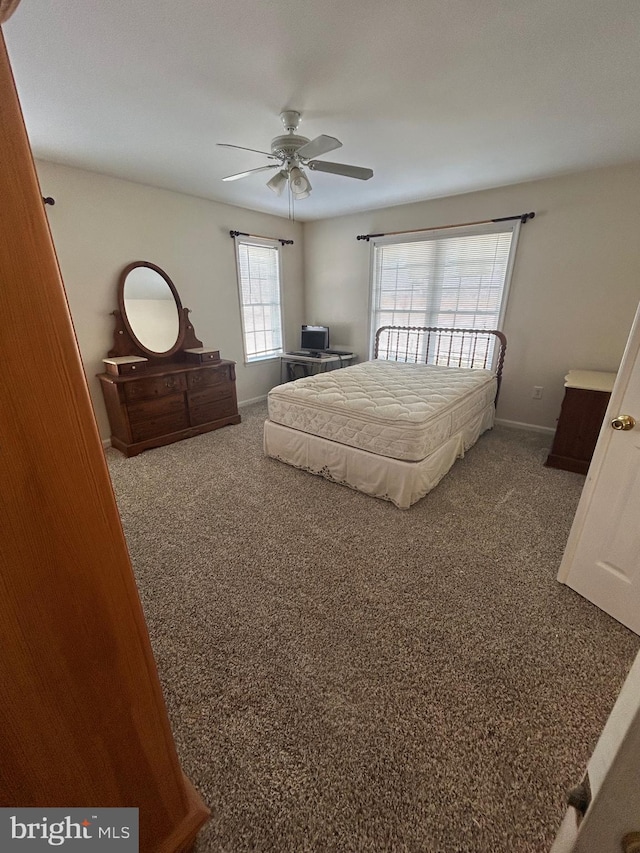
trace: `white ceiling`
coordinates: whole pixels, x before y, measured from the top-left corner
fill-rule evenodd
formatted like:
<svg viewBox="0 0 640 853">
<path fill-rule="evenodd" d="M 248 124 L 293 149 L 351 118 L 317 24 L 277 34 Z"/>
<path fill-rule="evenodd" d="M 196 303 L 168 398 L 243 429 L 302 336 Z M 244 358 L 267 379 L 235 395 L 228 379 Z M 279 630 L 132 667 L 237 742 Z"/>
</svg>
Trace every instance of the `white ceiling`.
<svg viewBox="0 0 640 853">
<path fill-rule="evenodd" d="M 222 176 L 263 165 L 268 161 L 259 154 L 215 147 L 221 141 L 268 151 L 271 138 L 283 132 L 278 113 L 287 107 L 304 113 L 299 133 L 311 138 L 321 133 L 339 137 L 344 147 L 320 158 L 373 168 L 375 176 L 367 182 L 312 172 L 313 195 L 296 204 L 296 219 L 309 220 L 528 180 L 586 168 L 640 159 L 640 2 L 636 0 L 322 0 L 108 0 L 24 0 L 3 28 L 34 152 L 39 158 L 284 216 L 288 214 L 286 194 L 278 199 L 265 185 L 271 173 L 258 173 L 238 182 L 222 183 Z"/>
</svg>

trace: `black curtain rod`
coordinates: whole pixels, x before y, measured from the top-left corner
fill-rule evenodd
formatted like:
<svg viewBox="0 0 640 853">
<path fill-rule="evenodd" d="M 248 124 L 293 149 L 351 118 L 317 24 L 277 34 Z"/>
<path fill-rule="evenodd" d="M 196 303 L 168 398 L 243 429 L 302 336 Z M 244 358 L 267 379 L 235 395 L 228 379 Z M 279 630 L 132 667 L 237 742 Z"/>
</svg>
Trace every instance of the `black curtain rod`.
<svg viewBox="0 0 640 853">
<path fill-rule="evenodd" d="M 290 245 L 294 244 L 294 241 L 281 238 L 266 237 L 262 235 L 254 235 L 243 232 L 232 230 L 231 229 L 229 233 L 232 238 L 240 236 L 246 236 L 256 238 L 258 239 L 273 240 L 281 243 L 281 245 Z"/>
<path fill-rule="evenodd" d="M 483 224 L 487 224 L 517 220 L 524 224 L 530 219 L 535 217 L 535 212 L 529 212 L 518 215 L 478 221 L 461 223 L 436 227 L 393 232 L 362 235 L 357 236 L 357 240 L 361 241 L 369 241 L 374 238 L 378 238 L 388 236 L 393 236 L 405 234 L 418 233 L 425 231 L 435 231 Z"/>
</svg>

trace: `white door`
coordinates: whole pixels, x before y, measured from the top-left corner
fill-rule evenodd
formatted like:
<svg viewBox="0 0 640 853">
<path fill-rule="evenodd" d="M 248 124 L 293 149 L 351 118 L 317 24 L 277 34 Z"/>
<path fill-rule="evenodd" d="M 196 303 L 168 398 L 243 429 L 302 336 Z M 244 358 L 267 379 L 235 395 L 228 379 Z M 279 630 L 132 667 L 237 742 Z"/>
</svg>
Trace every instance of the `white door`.
<svg viewBox="0 0 640 853">
<path fill-rule="evenodd" d="M 639 307 L 616 380 L 558 575 L 558 580 L 566 584 L 635 632 L 640 634 L 640 311 Z M 617 424 L 625 429 L 613 429 L 612 420 L 624 414 L 632 420 Z"/>
<path fill-rule="evenodd" d="M 637 853 L 640 848 L 640 771 L 638 765 L 638 755 L 640 751 L 640 655 L 638 655 L 601 734 L 587 768 L 591 799 L 582 820 L 574 808 L 568 808 L 550 853 Z"/>
</svg>

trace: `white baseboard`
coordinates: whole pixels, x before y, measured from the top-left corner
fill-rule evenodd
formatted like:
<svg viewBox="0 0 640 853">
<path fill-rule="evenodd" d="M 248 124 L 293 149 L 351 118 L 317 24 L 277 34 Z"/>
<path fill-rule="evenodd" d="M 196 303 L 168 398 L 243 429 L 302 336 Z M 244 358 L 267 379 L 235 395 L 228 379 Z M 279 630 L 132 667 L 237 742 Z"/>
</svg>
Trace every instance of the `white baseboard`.
<svg viewBox="0 0 640 853">
<path fill-rule="evenodd" d="M 111 440 L 109 439 L 102 439 L 102 444 L 104 449 L 107 449 L 111 447 Z"/>
<path fill-rule="evenodd" d="M 495 418 L 495 424 L 509 428 L 514 428 L 551 435 L 555 435 L 555 429 L 538 425 L 497 418 Z"/>
<path fill-rule="evenodd" d="M 238 402 L 238 408 L 242 408 L 249 405 L 254 403 L 261 402 L 267 399 L 267 394 L 246 400 Z"/>
</svg>

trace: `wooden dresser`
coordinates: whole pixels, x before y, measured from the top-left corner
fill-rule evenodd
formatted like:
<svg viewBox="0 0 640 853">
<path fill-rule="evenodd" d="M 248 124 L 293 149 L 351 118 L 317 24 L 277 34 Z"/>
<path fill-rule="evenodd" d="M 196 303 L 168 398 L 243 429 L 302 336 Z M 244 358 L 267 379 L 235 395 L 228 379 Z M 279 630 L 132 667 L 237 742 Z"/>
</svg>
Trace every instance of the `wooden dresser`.
<svg viewBox="0 0 640 853">
<path fill-rule="evenodd" d="M 571 370 L 565 378 L 565 393 L 551 451 L 545 463 L 547 467 L 559 468 L 582 474 L 587 473 L 609 401 L 616 374 L 581 370 Z"/>
<path fill-rule="evenodd" d="M 209 363 L 196 365 L 181 362 L 172 362 L 141 367 L 135 363 L 123 369 L 121 375 L 99 374 L 111 428 L 111 444 L 129 457 L 150 448 L 161 446 L 241 421 L 238 411 L 235 382 L 235 363 L 226 359 Z"/>
<path fill-rule="evenodd" d="M 221 359 L 218 350 L 205 348 L 197 337 L 187 309 L 183 307 L 175 284 L 163 269 L 148 261 L 135 261 L 125 266 L 120 275 L 117 288 L 118 309 L 112 312 L 115 320 L 113 346 L 104 360 L 106 372 L 99 374 L 111 430 L 111 445 L 130 457 L 148 449 L 179 441 L 241 421 L 237 406 L 235 362 Z"/>
</svg>

